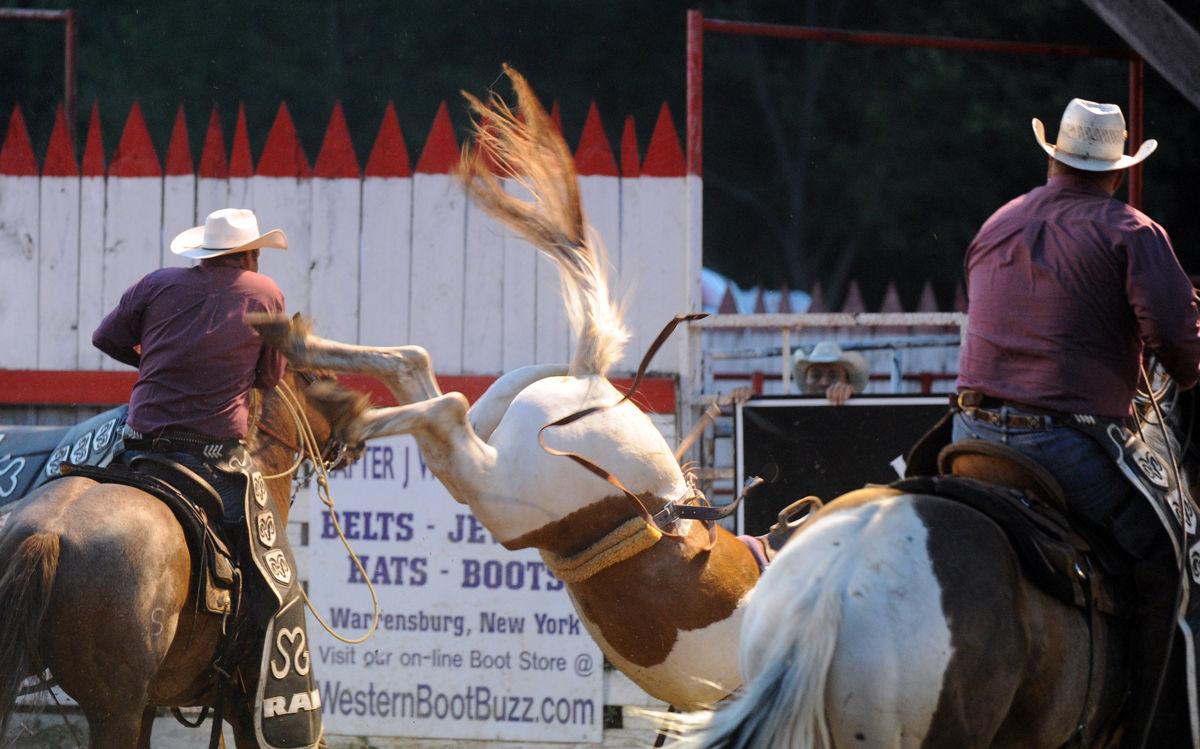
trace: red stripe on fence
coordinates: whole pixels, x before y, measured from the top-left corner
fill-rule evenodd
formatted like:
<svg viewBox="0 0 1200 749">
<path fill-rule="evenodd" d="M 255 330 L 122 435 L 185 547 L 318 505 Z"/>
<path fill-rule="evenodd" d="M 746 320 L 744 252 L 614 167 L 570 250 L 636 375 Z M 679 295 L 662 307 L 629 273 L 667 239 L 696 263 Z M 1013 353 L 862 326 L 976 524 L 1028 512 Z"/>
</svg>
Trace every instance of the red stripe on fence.
<svg viewBox="0 0 1200 749">
<path fill-rule="evenodd" d="M 228 177 L 233 178 L 247 178 L 254 175 L 253 161 L 249 142 L 244 103 L 239 103 L 234 133 L 231 146 L 231 153 L 228 166 Z"/>
<path fill-rule="evenodd" d="M 610 144 L 606 136 L 596 102 L 593 100 L 590 104 L 575 156 L 577 170 L 580 176 L 618 176 L 617 167 Z"/>
<path fill-rule="evenodd" d="M 94 100 L 89 119 L 89 125 L 82 164 L 82 175 L 86 177 L 104 177 L 106 171 L 105 166 L 104 151 L 98 106 L 98 102 Z"/>
<path fill-rule="evenodd" d="M 226 179 L 229 175 L 229 165 L 227 159 L 224 140 L 219 115 L 218 107 L 214 104 L 209 120 L 206 132 L 199 165 L 199 174 L 200 178 L 219 179 Z"/>
<path fill-rule="evenodd" d="M 0 151 L 0 174 L 19 176 L 38 176 L 38 168 L 27 129 L 19 105 L 14 105 L 10 118 L 7 133 Z"/>
<path fill-rule="evenodd" d="M 311 176 L 312 170 L 298 138 L 297 132 L 285 102 L 281 102 L 280 106 L 259 160 L 256 175 L 260 176 L 306 178 Z"/>
<path fill-rule="evenodd" d="M 126 121 L 121 137 L 109 168 L 109 177 L 162 177 L 162 168 L 150 137 L 139 103 L 134 101 Z"/>
<path fill-rule="evenodd" d="M 450 174 L 458 164 L 459 153 L 446 103 L 442 101 L 439 106 L 431 129 L 417 164 L 416 172 L 420 174 Z"/>
<path fill-rule="evenodd" d="M 337 101 L 334 106 L 313 171 L 313 176 L 321 178 L 359 178 L 360 171 L 341 102 Z"/>
<path fill-rule="evenodd" d="M 169 141 L 166 160 L 166 174 L 170 176 L 191 176 L 194 172 L 183 104 L 178 108 Z"/>
<path fill-rule="evenodd" d="M 125 371 L 24 370 L 0 370 L 0 404 L 57 406 L 72 405 L 106 406 L 127 403 L 137 376 L 137 372 Z M 644 379 L 634 399 L 643 410 L 652 413 L 674 413 L 676 409 L 675 380 L 668 377 L 652 377 Z M 437 379 L 444 392 L 461 391 L 473 404 L 495 380 L 494 376 L 439 375 Z M 365 375 L 344 375 L 339 378 L 348 387 L 369 394 L 376 405 L 396 405 L 395 398 L 380 381 Z M 632 378 L 613 379 L 614 384 L 624 392 L 632 383 Z"/>
<path fill-rule="evenodd" d="M 641 175 L 657 177 L 681 177 L 685 175 L 685 161 L 676 130 L 667 104 L 664 102 L 661 107 L 641 171 Z"/>
<path fill-rule="evenodd" d="M 55 121 L 43 163 L 43 176 L 60 177 L 58 176 L 74 177 L 79 175 L 79 169 L 75 158 L 74 147 L 69 132 L 63 107 L 60 103 L 56 110 Z"/>
<path fill-rule="evenodd" d="M 621 176 L 625 178 L 636 178 L 640 176 L 640 158 L 636 134 L 635 121 L 633 115 L 628 115 L 624 122 L 621 143 Z"/>
<path fill-rule="evenodd" d="M 365 171 L 365 176 L 386 178 L 391 177 L 411 177 L 411 167 L 406 144 L 393 103 L 389 101 L 379 128 Z"/>
</svg>

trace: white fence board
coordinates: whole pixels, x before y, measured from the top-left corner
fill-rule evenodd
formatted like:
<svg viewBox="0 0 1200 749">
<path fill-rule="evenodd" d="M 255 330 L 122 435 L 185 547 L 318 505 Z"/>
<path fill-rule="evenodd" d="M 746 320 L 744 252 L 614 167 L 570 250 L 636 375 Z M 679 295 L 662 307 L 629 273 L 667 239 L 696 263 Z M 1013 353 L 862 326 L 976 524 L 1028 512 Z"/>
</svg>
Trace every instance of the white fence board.
<svg viewBox="0 0 1200 749">
<path fill-rule="evenodd" d="M 165 267 L 171 266 L 184 267 L 191 265 L 192 261 L 172 253 L 169 247 L 171 240 L 179 233 L 196 225 L 196 178 L 190 175 L 169 175 L 163 178 L 163 205 L 162 228 L 160 239 L 161 265 Z"/>
<path fill-rule="evenodd" d="M 158 177 L 110 177 L 108 182 L 103 263 L 102 305 L 104 314 L 113 309 L 126 289 L 146 274 L 159 267 L 161 250 L 160 241 L 162 226 L 162 179 Z M 104 356 L 101 365 L 102 369 L 124 369 L 129 367 Z"/>
<path fill-rule="evenodd" d="M 598 241 L 606 258 L 606 269 L 610 290 L 610 296 L 620 302 L 618 289 L 619 285 L 614 255 L 619 255 L 620 245 L 621 207 L 619 178 L 610 176 L 593 175 L 579 178 L 580 188 L 586 218 L 596 232 Z M 576 343 L 573 333 L 569 340 L 568 356 L 573 355 Z"/>
<path fill-rule="evenodd" d="M 684 178 L 664 177 L 640 177 L 638 246 L 636 259 L 623 258 L 623 270 L 634 272 L 636 285 L 630 319 L 637 332 L 638 346 L 635 353 L 639 357 L 665 324 L 676 314 L 689 311 L 687 267 L 686 183 Z M 674 335 L 663 345 L 651 365 L 652 371 L 678 371 L 677 364 L 682 358 L 684 336 Z"/>
<path fill-rule="evenodd" d="M 410 315 L 411 324 L 410 341 L 424 346 L 429 352 L 436 371 L 446 374 L 457 374 L 462 372 L 462 354 L 464 299 L 463 271 L 465 252 L 465 194 L 455 178 L 448 174 L 418 174 L 413 176 L 413 210 Z"/>
<path fill-rule="evenodd" d="M 225 203 L 217 205 L 209 211 L 224 207 L 245 208 L 251 208 L 251 178 L 239 177 L 231 177 L 226 182 Z M 202 216 L 208 216 L 205 212 Z"/>
<path fill-rule="evenodd" d="M 466 257 L 464 265 L 464 292 L 463 372 L 470 374 L 488 374 L 503 371 L 503 317 L 500 313 L 504 306 L 504 294 L 505 228 L 473 204 L 468 203 L 466 210 Z"/>
<path fill-rule="evenodd" d="M 41 178 L 40 190 L 37 367 L 41 369 L 74 369 L 78 363 L 78 338 L 76 329 L 79 318 L 79 281 L 80 177 L 55 177 Z"/>
<path fill-rule="evenodd" d="M 105 239 L 106 179 L 98 176 L 84 176 L 80 183 L 79 276 L 78 366 L 85 370 L 97 370 L 106 357 L 92 346 L 91 339 L 94 330 L 107 312 L 103 306 L 103 266 Z"/>
<path fill-rule="evenodd" d="M 230 179 L 206 178 L 200 177 L 196 182 L 196 225 L 202 224 L 209 213 L 222 208 L 231 207 L 240 207 L 229 202 L 230 186 Z M 238 180 L 242 183 L 246 180 Z"/>
<path fill-rule="evenodd" d="M 538 251 L 522 238 L 511 232 L 505 232 L 504 257 L 503 360 L 503 371 L 537 362 L 536 334 L 537 328 L 536 297 L 536 282 L 541 262 L 538 257 Z M 528 199 L 528 192 L 511 182 L 507 189 Z"/>
<path fill-rule="evenodd" d="M 638 258 L 641 252 L 640 232 L 641 222 L 641 180 L 637 178 L 621 178 L 620 183 L 620 220 L 619 235 L 613 246 L 611 260 L 615 269 L 615 282 L 613 288 L 615 298 L 625 301 L 625 318 L 631 334 L 623 357 L 615 369 L 628 372 L 636 370 L 644 345 L 639 327 L 635 323 L 635 303 L 640 287 L 636 271 Z"/>
<path fill-rule="evenodd" d="M 264 249 L 260 256 L 260 270 L 273 279 L 284 293 L 288 313 L 300 311 L 307 314 L 311 311 L 309 278 L 310 274 L 311 252 L 309 244 L 311 192 L 309 181 L 288 177 L 271 177 L 255 176 L 250 179 L 248 205 L 233 207 L 248 207 L 254 211 L 258 220 L 260 231 L 266 232 L 276 228 L 282 229 L 288 238 L 287 250 Z M 231 195 L 236 181 L 231 179 Z"/>
<path fill-rule="evenodd" d="M 37 332 L 33 317 L 38 307 L 38 277 L 39 181 L 37 176 L 0 175 L 0 278 L 4 279 L 4 289 L 0 297 L 0 366 L 19 369 L 34 368 L 37 363 Z"/>
<path fill-rule="evenodd" d="M 311 181 L 311 261 L 309 310 L 323 336 L 342 341 L 357 341 L 359 330 L 359 313 L 358 298 L 360 259 L 360 222 L 361 182 L 357 179 L 334 179 L 316 178 Z"/>
<path fill-rule="evenodd" d="M 411 293 L 412 179 L 368 177 L 363 181 L 362 200 L 362 249 L 359 297 L 360 318 L 358 340 L 365 345 L 400 345 L 410 343 L 409 328 L 409 301 Z"/>
</svg>

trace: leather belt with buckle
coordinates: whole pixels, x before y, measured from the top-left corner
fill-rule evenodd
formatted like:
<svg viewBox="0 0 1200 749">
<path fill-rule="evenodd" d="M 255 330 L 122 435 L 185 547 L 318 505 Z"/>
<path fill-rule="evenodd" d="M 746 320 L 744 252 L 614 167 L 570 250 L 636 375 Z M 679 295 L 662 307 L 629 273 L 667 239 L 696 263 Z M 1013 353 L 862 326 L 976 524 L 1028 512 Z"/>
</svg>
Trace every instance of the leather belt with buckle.
<svg viewBox="0 0 1200 749">
<path fill-rule="evenodd" d="M 1026 429 L 1048 429 L 1057 424 L 1066 423 L 1064 415 L 1039 409 L 1005 401 L 971 390 L 965 390 L 951 396 L 951 406 L 973 418 L 996 427 Z M 1012 413 L 1009 409 L 1034 412 Z"/>
</svg>

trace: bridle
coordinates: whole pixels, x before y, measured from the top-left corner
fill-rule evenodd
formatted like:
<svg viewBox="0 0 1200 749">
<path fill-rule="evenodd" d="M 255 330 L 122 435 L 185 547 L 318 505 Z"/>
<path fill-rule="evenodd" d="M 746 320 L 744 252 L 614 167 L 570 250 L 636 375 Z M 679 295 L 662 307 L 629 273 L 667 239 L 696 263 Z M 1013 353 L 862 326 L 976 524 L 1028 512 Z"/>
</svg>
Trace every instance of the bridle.
<svg viewBox="0 0 1200 749">
<path fill-rule="evenodd" d="M 297 456 L 294 463 L 285 471 L 263 477 L 267 480 L 292 475 L 307 461 L 311 462 L 311 456 L 294 440 L 290 440 L 261 420 L 262 403 L 259 399 L 252 421 L 256 432 L 269 438 Z M 319 457 L 324 470 L 329 471 L 343 467 L 352 451 L 350 445 L 332 434 L 323 448 Z M 297 396 L 285 382 L 281 381 L 277 387 L 281 401 L 295 422 L 297 434 L 303 434 L 307 423 Z M 310 372 L 302 370 L 292 370 L 296 378 L 304 384 L 302 389 L 306 390 L 321 379 Z M 252 397 L 258 397 L 252 390 Z"/>
</svg>

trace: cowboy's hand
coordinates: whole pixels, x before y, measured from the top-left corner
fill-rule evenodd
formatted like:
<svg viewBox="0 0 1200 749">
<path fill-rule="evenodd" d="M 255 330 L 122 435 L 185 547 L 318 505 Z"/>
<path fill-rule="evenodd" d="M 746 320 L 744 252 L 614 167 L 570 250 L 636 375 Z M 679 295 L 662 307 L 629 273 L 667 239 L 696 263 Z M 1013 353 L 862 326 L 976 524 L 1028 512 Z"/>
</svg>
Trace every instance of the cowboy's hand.
<svg viewBox="0 0 1200 749">
<path fill-rule="evenodd" d="M 832 405 L 839 406 L 845 404 L 854 392 L 853 387 L 847 383 L 835 383 L 830 385 L 826 392 L 826 397 Z"/>
</svg>

